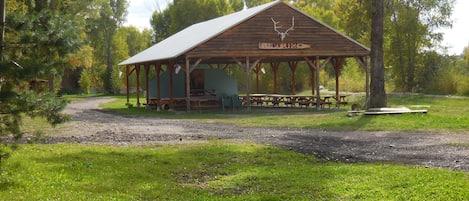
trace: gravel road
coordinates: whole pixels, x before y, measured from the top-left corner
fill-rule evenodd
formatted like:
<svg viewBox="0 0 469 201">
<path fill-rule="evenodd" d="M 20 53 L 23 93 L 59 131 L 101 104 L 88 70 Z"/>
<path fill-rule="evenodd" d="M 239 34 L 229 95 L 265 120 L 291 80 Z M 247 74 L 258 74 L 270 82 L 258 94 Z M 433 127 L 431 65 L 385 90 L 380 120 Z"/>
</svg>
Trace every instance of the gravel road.
<svg viewBox="0 0 469 201">
<path fill-rule="evenodd" d="M 111 101 L 113 99 L 100 97 L 71 102 L 64 111 L 72 116 L 72 121 L 60 126 L 49 133 L 46 143 L 81 143 L 106 144 L 123 146 L 138 145 L 152 143 L 194 143 L 214 139 L 224 139 L 247 140 L 259 143 L 284 147 L 301 153 L 314 155 L 332 161 L 351 162 L 379 162 L 405 164 L 444 168 L 458 170 L 469 171 L 469 146 L 455 146 L 456 143 L 469 143 L 469 135 L 463 134 L 428 132 L 412 132 L 390 131 L 367 132 L 361 131 L 326 131 L 310 129 L 264 128 L 239 127 L 227 124 L 203 123 L 188 120 L 133 116 L 126 116 L 104 111 L 99 108 L 99 104 Z"/>
</svg>

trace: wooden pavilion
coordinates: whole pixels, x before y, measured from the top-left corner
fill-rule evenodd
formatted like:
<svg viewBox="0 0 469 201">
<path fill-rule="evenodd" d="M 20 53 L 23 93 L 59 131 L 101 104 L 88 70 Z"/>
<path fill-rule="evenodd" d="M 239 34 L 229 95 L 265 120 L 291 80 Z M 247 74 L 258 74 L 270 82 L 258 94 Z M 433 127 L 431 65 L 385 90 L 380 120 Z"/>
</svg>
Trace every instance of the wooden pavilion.
<svg viewBox="0 0 469 201">
<path fill-rule="evenodd" d="M 292 72 L 292 85 L 295 81 L 295 72 L 299 61 L 305 61 L 311 70 L 312 94 L 316 96 L 316 107 L 319 108 L 320 95 L 319 91 L 319 71 L 330 63 L 334 67 L 336 76 L 336 97 L 339 97 L 339 72 L 346 58 L 355 58 L 366 71 L 366 79 L 367 99 L 369 92 L 369 81 L 367 61 L 370 53 L 369 48 L 342 34 L 336 30 L 282 1 L 276 1 L 203 22 L 195 24 L 181 31 L 124 61 L 118 65 L 126 65 L 127 89 L 127 100 L 129 104 L 129 76 L 136 71 L 137 87 L 137 105 L 141 105 L 140 98 L 139 74 L 143 67 L 146 77 L 146 103 L 162 104 L 166 103 L 170 105 L 177 101 L 172 91 L 175 85 L 185 85 L 185 95 L 184 99 L 186 110 L 190 110 L 194 92 L 191 89 L 191 72 L 202 64 L 211 65 L 218 65 L 237 64 L 245 69 L 247 78 L 246 89 L 248 98 L 250 94 L 250 81 L 251 73 L 260 74 L 260 63 L 266 63 L 271 65 L 274 75 L 274 93 L 277 93 L 277 73 L 281 62 L 287 62 Z M 185 77 L 184 83 L 175 83 L 173 79 L 173 73 L 169 73 L 169 96 L 165 99 L 161 97 L 161 87 L 160 76 L 163 71 L 170 72 L 183 72 Z M 149 95 L 149 73 L 153 68 L 156 73 L 156 96 L 150 100 Z"/>
</svg>

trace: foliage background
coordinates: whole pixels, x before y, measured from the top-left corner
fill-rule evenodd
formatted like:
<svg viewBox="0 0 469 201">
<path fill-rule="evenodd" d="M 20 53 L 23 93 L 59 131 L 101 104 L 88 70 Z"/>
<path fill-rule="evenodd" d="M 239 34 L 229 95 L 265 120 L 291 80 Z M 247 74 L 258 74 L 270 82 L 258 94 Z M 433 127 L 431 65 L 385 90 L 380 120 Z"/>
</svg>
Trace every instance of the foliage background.
<svg viewBox="0 0 469 201">
<path fill-rule="evenodd" d="M 21 64 L 25 69 L 21 79 L 48 79 L 52 90 L 61 94 L 103 92 L 114 94 L 120 93 L 125 86 L 124 67 L 117 64 L 192 24 L 242 10 L 244 6 L 253 7 L 271 0 L 245 0 L 246 6 L 242 0 L 171 0 L 165 9 L 155 11 L 150 21 L 152 28 L 141 30 L 135 27 L 123 26 L 129 2 L 125 0 L 90 0 L 84 1 L 52 0 L 45 3 L 39 1 L 8 0 L 7 4 L 5 57 Z M 386 91 L 468 95 L 469 53 L 468 47 L 459 55 L 448 55 L 441 44 L 442 34 L 435 30 L 445 27 L 450 27 L 454 0 L 387 0 L 385 7 L 385 45 Z M 370 39 L 370 0 L 297 0 L 288 2 L 303 12 L 325 23 L 342 33 L 368 46 Z M 306 64 L 300 62 L 296 75 L 296 85 L 291 87 L 291 72 L 286 64 L 282 64 L 279 71 L 278 86 L 278 93 L 291 93 L 293 87 L 299 92 L 303 91 L 308 92 L 311 88 L 309 70 Z M 352 60 L 347 60 L 340 74 L 340 90 L 345 91 L 365 91 L 364 70 Z M 272 68 L 265 63 L 266 74 L 260 74 L 260 93 L 273 93 Z M 335 90 L 335 80 L 332 66 L 327 66 L 321 73 L 321 85 L 330 90 Z M 245 77 L 241 69 L 236 66 L 232 66 L 226 70 L 238 80 L 240 90 L 245 90 Z M 129 80 L 132 88 L 136 86 L 134 72 Z M 141 75 L 140 86 L 144 86 L 145 80 Z M 252 83 L 255 83 L 255 75 L 252 75 Z M 155 75 L 152 70 L 150 78 Z M 253 85 L 252 92 L 257 87 Z"/>
</svg>

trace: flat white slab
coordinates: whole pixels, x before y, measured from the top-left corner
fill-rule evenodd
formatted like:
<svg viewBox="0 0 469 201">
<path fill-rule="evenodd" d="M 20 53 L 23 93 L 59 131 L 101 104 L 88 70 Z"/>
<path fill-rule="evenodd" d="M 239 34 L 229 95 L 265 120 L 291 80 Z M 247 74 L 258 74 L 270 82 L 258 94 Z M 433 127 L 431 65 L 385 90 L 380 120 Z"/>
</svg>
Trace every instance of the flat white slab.
<svg viewBox="0 0 469 201">
<path fill-rule="evenodd" d="M 415 113 L 426 113 L 429 111 L 427 110 L 412 110 L 406 107 L 399 107 L 395 108 L 370 108 L 366 111 L 363 113 L 366 115 L 373 115 L 390 114 L 396 114 Z"/>
</svg>

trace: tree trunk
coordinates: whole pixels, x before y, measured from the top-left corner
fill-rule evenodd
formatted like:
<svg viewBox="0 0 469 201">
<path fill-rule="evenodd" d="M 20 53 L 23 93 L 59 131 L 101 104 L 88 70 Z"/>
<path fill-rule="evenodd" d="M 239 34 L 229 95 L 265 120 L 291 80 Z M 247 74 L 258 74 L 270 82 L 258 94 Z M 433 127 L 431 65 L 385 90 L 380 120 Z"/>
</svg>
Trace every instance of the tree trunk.
<svg viewBox="0 0 469 201">
<path fill-rule="evenodd" d="M 104 82 L 104 88 L 107 93 L 114 94 L 113 91 L 112 71 L 113 66 L 112 53 L 111 49 L 112 37 L 112 31 L 109 31 L 111 30 L 105 28 L 103 34 L 105 40 L 106 54 L 106 66 Z"/>
<path fill-rule="evenodd" d="M 6 0 L 0 0 L 0 62 L 2 62 L 4 61 L 3 57 L 4 53 L 4 43 L 5 25 L 5 20 L 6 4 Z M 1 91 L 4 80 L 4 77 L 0 77 L 0 93 Z"/>
<path fill-rule="evenodd" d="M 113 67 L 113 63 L 111 49 L 111 40 L 110 38 L 108 42 L 107 40 L 106 49 L 106 61 L 107 59 L 106 66 L 106 78 L 105 82 L 107 83 L 106 87 L 106 91 L 111 94 L 115 94 L 114 93 L 113 87 L 114 89 L 112 77 Z"/>
<path fill-rule="evenodd" d="M 371 17 L 372 21 L 371 40 L 371 77 L 370 94 L 370 98 L 369 107 L 372 108 L 386 107 L 387 103 L 387 99 L 385 89 L 384 72 L 383 49 L 384 15 L 384 0 L 372 0 L 372 8 Z"/>
</svg>

